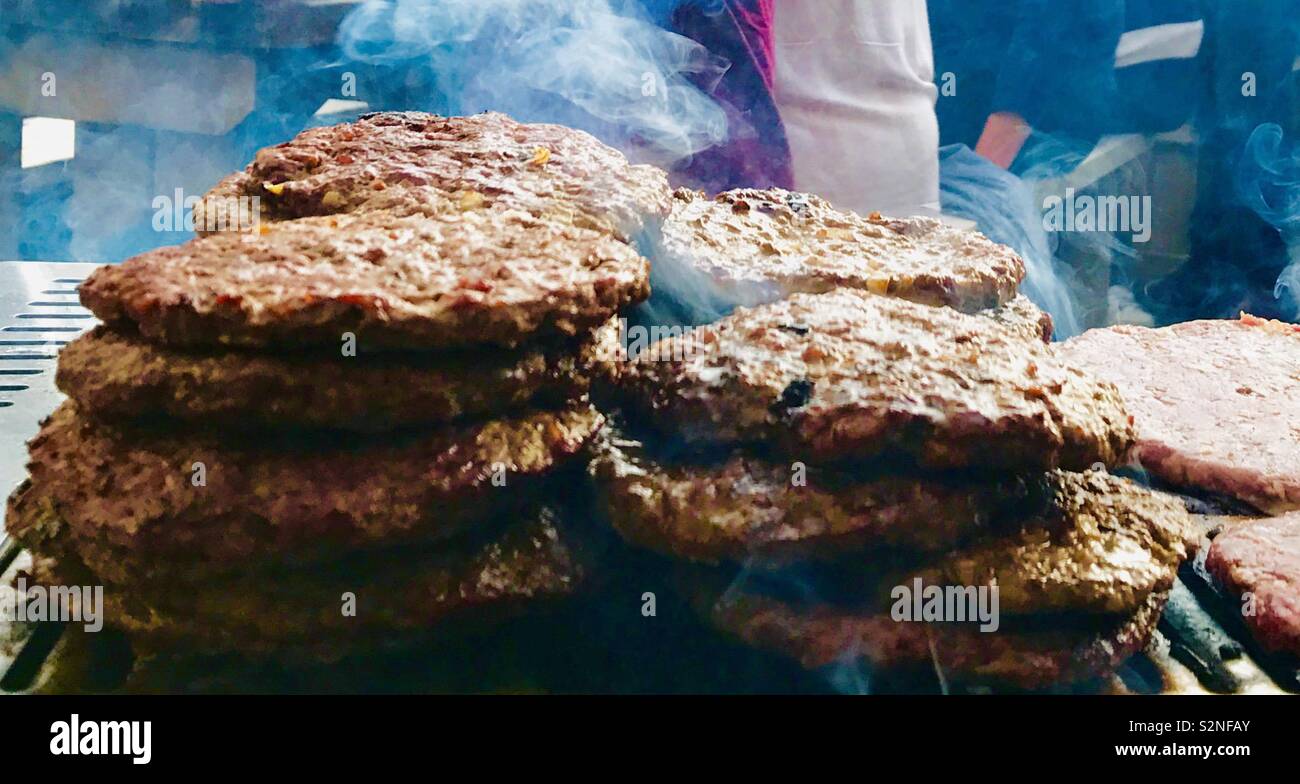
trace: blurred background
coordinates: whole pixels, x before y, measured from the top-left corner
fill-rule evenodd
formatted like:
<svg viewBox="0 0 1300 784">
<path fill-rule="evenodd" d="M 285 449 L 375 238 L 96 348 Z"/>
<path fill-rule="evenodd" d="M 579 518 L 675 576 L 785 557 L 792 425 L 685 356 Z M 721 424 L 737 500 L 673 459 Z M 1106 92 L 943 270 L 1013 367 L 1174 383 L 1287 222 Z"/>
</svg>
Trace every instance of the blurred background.
<svg viewBox="0 0 1300 784">
<path fill-rule="evenodd" d="M 844 85 L 886 92 L 895 86 L 869 54 L 899 47 L 938 128 L 937 143 L 915 144 L 916 160 L 900 154 L 890 170 L 872 166 L 880 135 L 862 132 L 863 168 L 842 175 L 867 181 L 925 182 L 937 165 L 938 213 L 1016 247 L 1030 265 L 1026 291 L 1057 318 L 1058 338 L 1111 322 L 1155 324 L 1249 312 L 1294 321 L 1300 314 L 1300 39 L 1299 0 L 1112 0 L 979 2 L 890 0 L 855 7 L 893 10 L 910 25 L 888 41 L 836 38 L 832 70 L 805 48 L 856 10 L 853 3 L 788 0 L 109 0 L 0 0 L 0 259 L 112 262 L 193 236 L 184 223 L 194 199 L 265 146 L 286 140 L 305 127 L 344 121 L 368 110 L 415 109 L 450 114 L 496 109 L 528 121 L 560 122 L 584 128 L 639 160 L 663 164 L 680 184 L 707 189 L 818 182 L 800 137 L 835 119 L 837 106 L 868 106 Z M 884 112 L 881 126 L 901 139 L 925 136 L 909 119 Z M 848 209 L 873 205 L 839 196 L 833 183 L 817 188 Z M 787 23 L 801 13 L 811 38 L 796 41 Z"/>
</svg>

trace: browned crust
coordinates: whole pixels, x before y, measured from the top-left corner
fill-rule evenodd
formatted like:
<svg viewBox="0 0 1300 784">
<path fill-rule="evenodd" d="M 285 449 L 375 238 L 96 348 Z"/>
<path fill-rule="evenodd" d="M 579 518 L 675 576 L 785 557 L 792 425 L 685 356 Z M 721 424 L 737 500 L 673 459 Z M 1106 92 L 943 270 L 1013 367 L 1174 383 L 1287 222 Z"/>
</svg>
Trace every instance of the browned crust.
<svg viewBox="0 0 1300 784">
<path fill-rule="evenodd" d="M 534 218 L 524 213 L 450 207 L 439 215 L 401 218 L 382 213 L 305 219 L 265 225 L 258 235 L 219 234 L 144 253 L 116 266 L 100 267 L 80 286 L 81 302 L 107 323 L 131 322 L 149 339 L 174 346 L 339 347 L 346 332 L 355 335 L 362 349 L 447 349 L 490 344 L 508 347 L 546 336 L 574 337 L 597 328 L 621 309 L 645 299 L 649 293 L 649 263 L 629 246 L 600 233 Z"/>
<path fill-rule="evenodd" d="M 524 503 L 535 484 L 577 454 L 603 423 L 600 415 L 587 406 L 471 425 L 431 434 L 401 434 L 372 438 L 240 438 L 207 434 L 173 435 L 122 429 L 87 420 L 67 402 L 49 418 L 31 444 L 30 479 L 11 496 L 6 521 L 8 530 L 38 553 L 52 547 L 58 556 L 60 540 L 101 577 L 112 582 L 144 581 L 160 574 L 222 572 L 264 562 L 309 561 L 357 548 L 444 538 Z M 193 484 L 197 463 L 203 464 L 205 486 Z"/>
<path fill-rule="evenodd" d="M 188 421 L 229 423 L 232 427 L 329 428 L 374 432 L 502 414 L 534 403 L 549 409 L 586 395 L 594 376 L 606 377 L 601 347 L 609 335 L 593 335 L 575 344 L 437 355 L 411 354 L 343 357 L 340 352 L 307 354 L 274 354 L 236 350 L 182 351 L 153 344 L 135 334 L 101 326 L 69 343 L 60 354 L 56 383 L 86 414 L 113 420 L 162 415 Z M 598 331 L 617 333 L 617 323 L 612 321 Z"/>
<path fill-rule="evenodd" d="M 174 653 L 199 654 L 234 652 L 249 656 L 305 655 L 330 659 L 349 651 L 381 647 L 382 643 L 467 621 L 478 626 L 510 617 L 526 608 L 561 599 L 576 592 L 587 578 L 588 564 L 550 509 L 527 511 L 503 532 L 437 552 L 380 553 L 346 560 L 310 570 L 246 573 L 215 581 L 177 583 L 143 590 L 138 586 L 105 585 L 104 596 L 105 622 L 128 633 L 138 654 Z M 44 562 L 36 576 L 48 583 L 74 581 L 79 564 Z M 355 596 L 355 615 L 342 613 L 342 597 L 348 592 Z"/>
<path fill-rule="evenodd" d="M 607 432 L 596 440 L 595 457 L 590 467 L 604 512 L 617 531 L 629 542 L 668 555 L 709 563 L 725 560 L 777 564 L 808 558 L 833 559 L 871 548 L 905 548 L 930 551 L 945 550 L 968 538 L 992 531 L 996 522 L 1039 508 L 1048 488 L 1030 487 L 1035 483 L 1014 479 L 982 483 L 900 475 L 867 479 L 834 476 L 814 466 L 801 468 L 806 484 L 794 485 L 796 469 L 737 453 L 721 463 L 709 465 L 666 465 L 647 455 L 639 442 Z"/>
<path fill-rule="evenodd" d="M 1041 341 L 1008 329 L 992 328 L 984 317 L 841 289 L 824 295 L 795 295 L 786 300 L 737 312 L 718 322 L 652 345 L 624 368 L 622 386 L 636 409 L 658 426 L 691 441 L 774 443 L 794 461 L 861 460 L 899 452 L 913 456 L 925 467 L 940 469 L 971 467 L 993 470 L 1040 471 L 1058 467 L 1080 470 L 1099 462 L 1108 466 L 1121 464 L 1133 438 L 1130 419 L 1115 387 L 1056 359 Z"/>
<path fill-rule="evenodd" d="M 229 231 L 256 232 L 258 223 L 262 218 L 260 206 L 264 194 L 258 194 L 250 177 L 246 172 L 240 171 L 229 175 L 221 180 L 194 205 L 192 212 L 195 232 L 200 236 Z M 257 209 L 254 213 L 252 197 L 257 197 Z"/>
<path fill-rule="evenodd" d="M 666 174 L 653 166 L 631 166 L 623 154 L 581 131 L 557 125 L 520 123 L 495 111 L 461 117 L 445 117 L 419 112 L 386 112 L 367 115 L 354 122 L 305 130 L 287 142 L 260 150 L 244 172 L 225 179 L 204 199 L 205 203 L 233 195 L 258 196 L 265 220 L 376 210 L 408 214 L 429 212 L 429 201 L 443 194 L 466 203 L 525 211 L 539 218 L 591 228 L 628 239 L 649 223 L 656 223 L 669 213 L 671 197 Z"/>
<path fill-rule="evenodd" d="M 888 613 L 863 613 L 822 604 L 802 609 L 766 596 L 730 591 L 724 594 L 696 590 L 691 596 L 696 607 L 713 625 L 751 645 L 792 657 L 809 669 L 857 663 L 885 669 L 913 669 L 932 666 L 948 680 L 1039 689 L 1100 677 L 1114 672 L 1125 660 L 1145 647 L 1159 619 L 1168 594 L 1151 594 L 1137 611 L 1098 628 L 980 632 L 976 624 L 942 624 L 894 621 Z"/>
<path fill-rule="evenodd" d="M 917 577 L 926 585 L 997 586 L 1000 612 L 1011 615 L 1056 612 L 1085 612 L 1105 614 L 1127 614 L 1136 611 L 1150 594 L 1168 592 L 1176 579 L 1178 567 L 1195 550 L 1200 536 L 1179 499 L 1152 491 L 1134 482 L 1097 471 L 1081 473 L 1054 472 L 1051 477 L 1053 503 L 1043 519 L 1031 521 L 1015 534 L 990 539 L 958 549 L 892 582 L 897 585 Z"/>
<path fill-rule="evenodd" d="M 997 308 L 980 311 L 980 314 L 989 317 L 1018 335 L 1040 340 L 1045 343 L 1051 343 L 1054 332 L 1054 322 L 1051 315 L 1037 307 L 1027 296 L 1022 294 L 1016 296 L 1005 304 Z"/>
<path fill-rule="evenodd" d="M 927 585 L 998 586 L 1000 612 L 1011 614 L 1054 612 L 1130 613 L 1151 593 L 1170 589 L 1180 564 L 1194 551 L 1198 536 L 1181 501 L 1103 472 L 1052 472 L 1037 478 L 1036 488 L 1015 480 L 981 483 L 903 476 L 825 482 L 826 472 L 806 469 L 807 486 L 793 485 L 793 469 L 737 454 L 717 465 L 664 466 L 645 455 L 639 442 L 604 434 L 597 439 L 592 470 L 608 521 L 630 543 L 668 555 L 709 563 L 730 560 L 751 566 L 779 564 L 810 558 L 839 560 L 844 579 L 871 593 L 873 576 L 882 569 L 895 573 L 884 585 L 910 584 L 915 577 Z M 872 547 L 945 552 L 910 567 L 894 569 L 867 556 L 855 561 L 852 555 Z"/>
<path fill-rule="evenodd" d="M 673 211 L 663 230 L 665 251 L 703 271 L 735 300 L 748 305 L 795 293 L 818 293 L 844 287 L 972 312 L 1001 305 L 1012 299 L 1025 273 L 1023 262 L 1011 249 L 992 242 L 977 232 L 955 229 L 929 217 L 885 218 L 875 214 L 866 217 L 837 209 L 818 196 L 775 189 L 733 189 L 709 199 L 703 194 L 679 189 L 674 195 Z"/>
</svg>

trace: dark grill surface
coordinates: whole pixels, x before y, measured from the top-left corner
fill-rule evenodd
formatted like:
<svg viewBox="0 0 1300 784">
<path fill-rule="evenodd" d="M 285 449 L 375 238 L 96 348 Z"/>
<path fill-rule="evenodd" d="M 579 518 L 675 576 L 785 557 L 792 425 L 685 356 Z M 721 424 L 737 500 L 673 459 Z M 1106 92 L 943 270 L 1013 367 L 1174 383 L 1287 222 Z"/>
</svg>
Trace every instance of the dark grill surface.
<svg viewBox="0 0 1300 784">
<path fill-rule="evenodd" d="M 110 630 L 88 635 L 77 625 L 0 623 L 0 692 L 113 690 L 462 692 L 471 691 L 654 692 L 941 692 L 951 688 L 942 672 L 900 681 L 862 671 L 806 672 L 789 662 L 741 647 L 696 624 L 689 609 L 678 603 L 653 562 L 610 548 L 604 588 L 547 615 L 524 618 L 489 632 L 461 631 L 404 652 L 310 670 L 222 660 L 139 662 L 129 683 L 132 661 L 127 641 Z M 1131 659 L 1112 680 L 1077 685 L 1070 691 L 1124 693 L 1300 693 L 1300 677 L 1295 660 L 1268 654 L 1257 648 L 1241 621 L 1236 600 L 1218 593 L 1199 559 L 1185 565 L 1149 650 Z M 95 322 L 77 303 L 75 287 L 93 265 L 0 261 L 0 482 L 6 495 L 24 474 L 25 442 L 60 398 L 52 383 L 58 348 Z M 6 592 L 31 558 L 10 540 L 0 543 L 0 591 Z M 1213 534 L 1227 510 L 1200 503 L 1206 531 Z M 640 597 L 645 590 L 657 593 L 658 613 L 652 620 L 640 616 Z M 11 607 L 6 594 L 0 606 Z"/>
</svg>

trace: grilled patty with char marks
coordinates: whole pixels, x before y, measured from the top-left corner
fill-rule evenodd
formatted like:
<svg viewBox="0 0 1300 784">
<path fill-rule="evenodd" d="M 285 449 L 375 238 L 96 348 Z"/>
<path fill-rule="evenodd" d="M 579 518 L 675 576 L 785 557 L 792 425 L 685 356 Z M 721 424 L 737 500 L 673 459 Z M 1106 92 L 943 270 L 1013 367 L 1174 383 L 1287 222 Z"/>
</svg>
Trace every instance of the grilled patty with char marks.
<svg viewBox="0 0 1300 784">
<path fill-rule="evenodd" d="M 337 562 L 307 570 L 244 573 L 213 581 L 169 583 L 152 587 L 105 585 L 104 621 L 129 633 L 137 654 L 170 653 L 207 654 L 229 652 L 258 656 L 334 659 L 352 652 L 373 649 L 452 624 L 471 623 L 477 628 L 576 593 L 584 583 L 590 567 L 580 547 L 550 508 L 529 508 L 502 530 L 436 550 L 353 554 Z M 36 575 L 53 584 L 78 584 L 86 580 L 80 564 L 46 561 Z M 356 597 L 356 615 L 341 613 L 341 597 L 350 592 Z"/>
<path fill-rule="evenodd" d="M 671 193 L 666 173 L 653 166 L 629 164 L 623 154 L 582 131 L 558 125 L 521 123 L 495 111 L 460 117 L 446 117 L 420 112 L 385 112 L 366 115 L 353 122 L 305 130 L 287 142 L 260 150 L 244 172 L 227 177 L 204 198 L 194 214 L 201 231 L 207 220 L 206 213 L 218 211 L 231 197 L 258 196 L 263 217 L 272 220 L 383 209 L 399 214 L 424 214 L 439 193 L 468 206 L 500 207 L 525 211 L 539 218 L 599 230 L 626 239 L 663 219 L 670 211 Z"/>
<path fill-rule="evenodd" d="M 186 434 L 113 426 L 84 418 L 71 403 L 64 403 L 45 423 L 30 445 L 30 478 L 10 497 L 5 527 L 31 550 L 76 556 L 105 581 L 121 583 L 249 569 L 259 563 L 307 562 L 331 558 L 346 550 L 446 538 L 525 503 L 545 478 L 575 456 L 602 426 L 603 418 L 587 405 L 440 430 L 366 437 L 331 434 L 236 435 L 201 432 Z"/>
<path fill-rule="evenodd" d="M 891 585 L 909 584 L 918 576 L 927 585 L 998 586 L 1001 612 L 1015 614 L 1054 612 L 1124 613 L 1134 611 L 1150 593 L 1169 590 L 1181 565 L 1199 538 L 1181 501 L 1103 472 L 1053 472 L 1026 479 L 989 482 L 897 475 L 863 480 L 817 468 L 805 468 L 807 486 L 794 485 L 792 468 L 737 453 L 718 465 L 664 464 L 647 455 L 641 443 L 605 432 L 595 440 L 595 457 L 590 467 L 609 522 L 628 542 L 670 556 L 711 563 L 725 560 L 764 567 L 811 559 L 835 561 L 818 566 L 817 591 L 830 595 L 883 599 Z M 920 557 L 898 553 L 872 557 L 861 551 L 872 547 L 944 553 Z"/>
<path fill-rule="evenodd" d="M 1171 589 L 1179 566 L 1195 549 L 1200 537 L 1180 500 L 1101 471 L 1074 473 L 1057 471 L 1050 475 L 1052 503 L 1040 519 L 1027 521 L 1017 533 L 991 538 L 952 551 L 920 568 L 906 570 L 891 582 L 899 585 L 919 577 L 925 585 L 998 586 L 1000 612 L 1011 614 L 1066 612 L 1125 614 L 1135 611 L 1150 595 Z"/>
<path fill-rule="evenodd" d="M 845 557 L 867 548 L 904 548 L 930 551 L 947 549 L 959 542 L 1000 528 L 997 523 L 1041 510 L 1049 489 L 1044 478 L 980 482 L 904 475 L 863 478 L 814 466 L 801 467 L 807 484 L 795 485 L 796 468 L 736 452 L 717 464 L 669 464 L 646 452 L 643 444 L 608 429 L 595 440 L 595 458 L 590 465 L 602 506 L 614 528 L 630 543 L 667 555 L 710 563 L 724 560 L 778 564 L 806 558 L 827 559 Z"/>
<path fill-rule="evenodd" d="M 822 295 L 797 294 L 773 304 L 738 311 L 717 322 L 653 344 L 622 369 L 621 387 L 636 411 L 657 427 L 691 442 L 771 443 L 792 459 L 813 462 L 869 459 L 894 453 L 912 456 L 925 468 L 1041 471 L 1059 467 L 1077 470 L 1099 463 L 1109 466 L 1121 463 L 1133 437 L 1130 419 L 1116 389 L 1055 358 L 1041 341 L 973 315 L 842 289 Z"/>
<path fill-rule="evenodd" d="M 487 209 L 461 210 L 453 205 L 435 216 L 402 217 L 378 213 L 313 218 L 266 225 L 259 235 L 219 234 L 147 252 L 118 265 L 99 268 L 80 287 L 81 302 L 108 324 L 130 322 L 148 339 L 172 346 L 295 348 L 309 346 L 339 347 L 346 333 L 354 334 L 363 351 L 386 349 L 432 350 L 494 345 L 511 348 L 532 340 L 577 337 L 607 322 L 616 312 L 649 296 L 649 263 L 625 243 L 596 232 L 534 218 L 526 213 Z"/>
<path fill-rule="evenodd" d="M 1039 628 L 1017 629 L 1005 623 L 996 631 L 981 631 L 978 622 L 946 623 L 895 621 L 888 612 L 868 611 L 816 603 L 796 604 L 776 598 L 691 578 L 685 581 L 688 596 L 699 613 L 716 628 L 753 646 L 788 656 L 810 669 L 860 662 L 875 668 L 906 670 L 937 669 L 946 680 L 1038 690 L 1110 675 L 1131 656 L 1145 648 L 1159 620 L 1168 594 L 1152 592 L 1135 612 L 1127 615 L 1098 617 L 1087 623 L 1071 618 L 1037 624 Z"/>
<path fill-rule="evenodd" d="M 1051 343 L 1054 332 L 1054 322 L 1052 316 L 1038 307 L 1026 296 L 1021 293 L 1000 307 L 983 310 L 978 313 L 992 319 L 1015 334 Z"/>
<path fill-rule="evenodd" d="M 145 418 L 162 415 L 195 422 L 222 422 L 234 428 L 324 428 L 374 432 L 499 414 L 533 404 L 554 409 L 586 394 L 594 376 L 606 377 L 610 371 L 601 367 L 617 358 L 610 345 L 618 340 L 618 323 L 611 321 L 581 341 L 509 350 L 480 350 L 438 354 L 412 353 L 344 357 L 337 353 L 268 353 L 234 350 L 177 350 L 154 344 L 135 334 L 100 326 L 71 342 L 60 352 L 57 385 L 88 415 L 109 419 Z"/>
<path fill-rule="evenodd" d="M 663 249 L 706 275 L 731 299 L 743 305 L 755 305 L 794 293 L 822 293 L 837 287 L 847 287 L 933 305 L 947 305 L 970 313 L 1010 302 L 1025 274 L 1024 262 L 1009 248 L 992 242 L 979 233 L 952 228 L 931 217 L 885 218 L 875 214 L 866 217 L 837 209 L 818 196 L 775 189 L 735 189 L 708 199 L 704 194 L 680 189 L 674 193 L 673 210 L 663 229 Z"/>
</svg>

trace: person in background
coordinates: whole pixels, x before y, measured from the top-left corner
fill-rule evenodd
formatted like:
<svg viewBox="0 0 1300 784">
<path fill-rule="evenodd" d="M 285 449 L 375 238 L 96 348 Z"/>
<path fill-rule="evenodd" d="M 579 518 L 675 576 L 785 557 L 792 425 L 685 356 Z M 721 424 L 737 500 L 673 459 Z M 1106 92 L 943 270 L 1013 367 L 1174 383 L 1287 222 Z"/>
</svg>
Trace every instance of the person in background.
<svg viewBox="0 0 1300 784">
<path fill-rule="evenodd" d="M 1227 4 L 1208 0 L 1089 0 L 1065 5 L 1047 0 L 1020 0 L 977 9 L 957 0 L 931 0 L 938 72 L 956 75 L 956 93 L 939 101 L 944 143 L 965 142 L 996 166 L 1022 173 L 1057 150 L 1070 150 L 1081 159 L 1103 134 L 1156 134 L 1189 125 L 1197 145 L 1196 193 L 1153 193 L 1153 198 L 1194 198 L 1187 262 L 1175 273 L 1137 288 L 1135 300 L 1161 324 L 1206 317 L 1233 317 L 1242 309 L 1268 317 L 1294 317 L 1275 293 L 1276 280 L 1287 262 L 1287 248 L 1275 225 L 1288 216 L 1260 216 L 1243 195 L 1243 176 L 1249 177 L 1248 139 L 1263 123 L 1279 124 L 1291 145 L 1297 140 L 1297 79 L 1293 66 L 1300 51 L 1294 0 L 1244 0 Z"/>
<path fill-rule="evenodd" d="M 1199 99 L 1196 57 L 1201 48 L 1204 26 L 1197 0 L 1083 0 L 1063 6 L 1049 0 L 1016 0 L 973 14 L 970 7 L 947 0 L 937 0 L 933 17 L 941 78 L 956 82 L 940 102 L 941 124 L 962 136 L 945 140 L 974 144 L 975 155 L 963 163 L 973 166 L 980 159 L 1023 180 L 1030 206 L 1014 215 L 1015 234 L 1039 235 L 1042 218 L 1038 182 L 1067 176 L 1088 156 L 1103 136 L 1171 132 L 1190 123 Z M 1075 235 L 1066 242 L 1057 233 L 1043 236 L 1063 291 L 1074 301 L 1078 328 L 1118 322 L 1150 324 L 1154 319 L 1137 300 L 1133 287 L 1148 271 L 1123 236 L 1112 229 Z M 1120 196 L 1148 196 L 1150 186 L 1134 166 L 1100 186 L 1121 188 Z M 1177 214 L 1176 202 L 1192 200 L 1189 193 L 1165 192 L 1162 206 Z M 996 213 L 1002 206 L 968 199 L 980 213 Z M 965 27 L 975 17 L 976 35 L 969 39 Z"/>
<path fill-rule="evenodd" d="M 939 72 L 954 74 L 953 95 L 938 106 L 945 143 L 965 143 L 1002 168 L 1011 168 L 1033 133 L 1060 138 L 1086 149 L 1107 134 L 1138 133 L 1153 134 L 1177 129 L 1193 118 L 1200 99 L 1197 57 L 1205 30 L 1198 0 L 1082 0 L 1064 6 L 1055 0 L 1015 0 L 977 9 L 959 0 L 930 0 Z"/>
<path fill-rule="evenodd" d="M 1295 291 L 1283 298 L 1278 279 L 1289 260 L 1287 244 L 1300 238 L 1280 234 L 1278 230 L 1300 218 L 1293 210 L 1261 210 L 1249 196 L 1269 196 L 1278 204 L 1300 205 L 1300 181 L 1272 182 L 1266 171 L 1280 161 L 1255 159 L 1260 152 L 1249 143 L 1258 128 L 1272 123 L 1281 129 L 1284 152 L 1300 150 L 1300 37 L 1300 24 L 1294 0 L 1235 0 L 1231 3 L 1207 2 L 1201 109 L 1197 122 L 1200 150 L 1195 211 L 1192 216 L 1191 257 L 1181 270 L 1143 291 L 1149 307 L 1166 322 L 1198 318 L 1234 318 L 1243 310 L 1268 318 L 1300 319 Z M 1291 193 L 1269 193 L 1273 185 Z"/>
<path fill-rule="evenodd" d="M 667 29 L 704 44 L 714 56 L 724 58 L 730 64 L 717 84 L 697 84 L 721 106 L 728 119 L 728 142 L 700 152 L 673 169 L 674 181 L 713 193 L 740 187 L 794 187 L 789 149 L 784 128 L 773 98 L 774 58 L 772 34 L 773 0 L 692 0 L 676 4 L 669 16 Z M 650 5 L 663 0 L 645 0 Z"/>
<path fill-rule="evenodd" d="M 1057 271 L 1030 193 L 1016 178 L 963 148 L 939 149 L 941 127 L 935 106 L 938 95 L 927 3 L 916 0 L 774 0 L 775 99 L 789 139 L 796 189 L 818 193 L 840 207 L 865 214 L 875 211 L 899 216 L 943 214 L 944 220 L 962 219 L 974 224 L 990 238 L 1013 247 L 1026 261 L 1027 275 L 1021 290 L 1051 314 L 1061 335 L 1074 334 L 1077 322 L 1070 297 Z"/>
<path fill-rule="evenodd" d="M 838 207 L 866 214 L 875 211 L 900 215 L 937 213 L 939 206 L 938 128 L 931 42 L 925 2 L 918 0 L 774 0 L 773 36 L 775 53 L 774 96 L 789 144 L 795 189 L 820 194 Z"/>
</svg>

